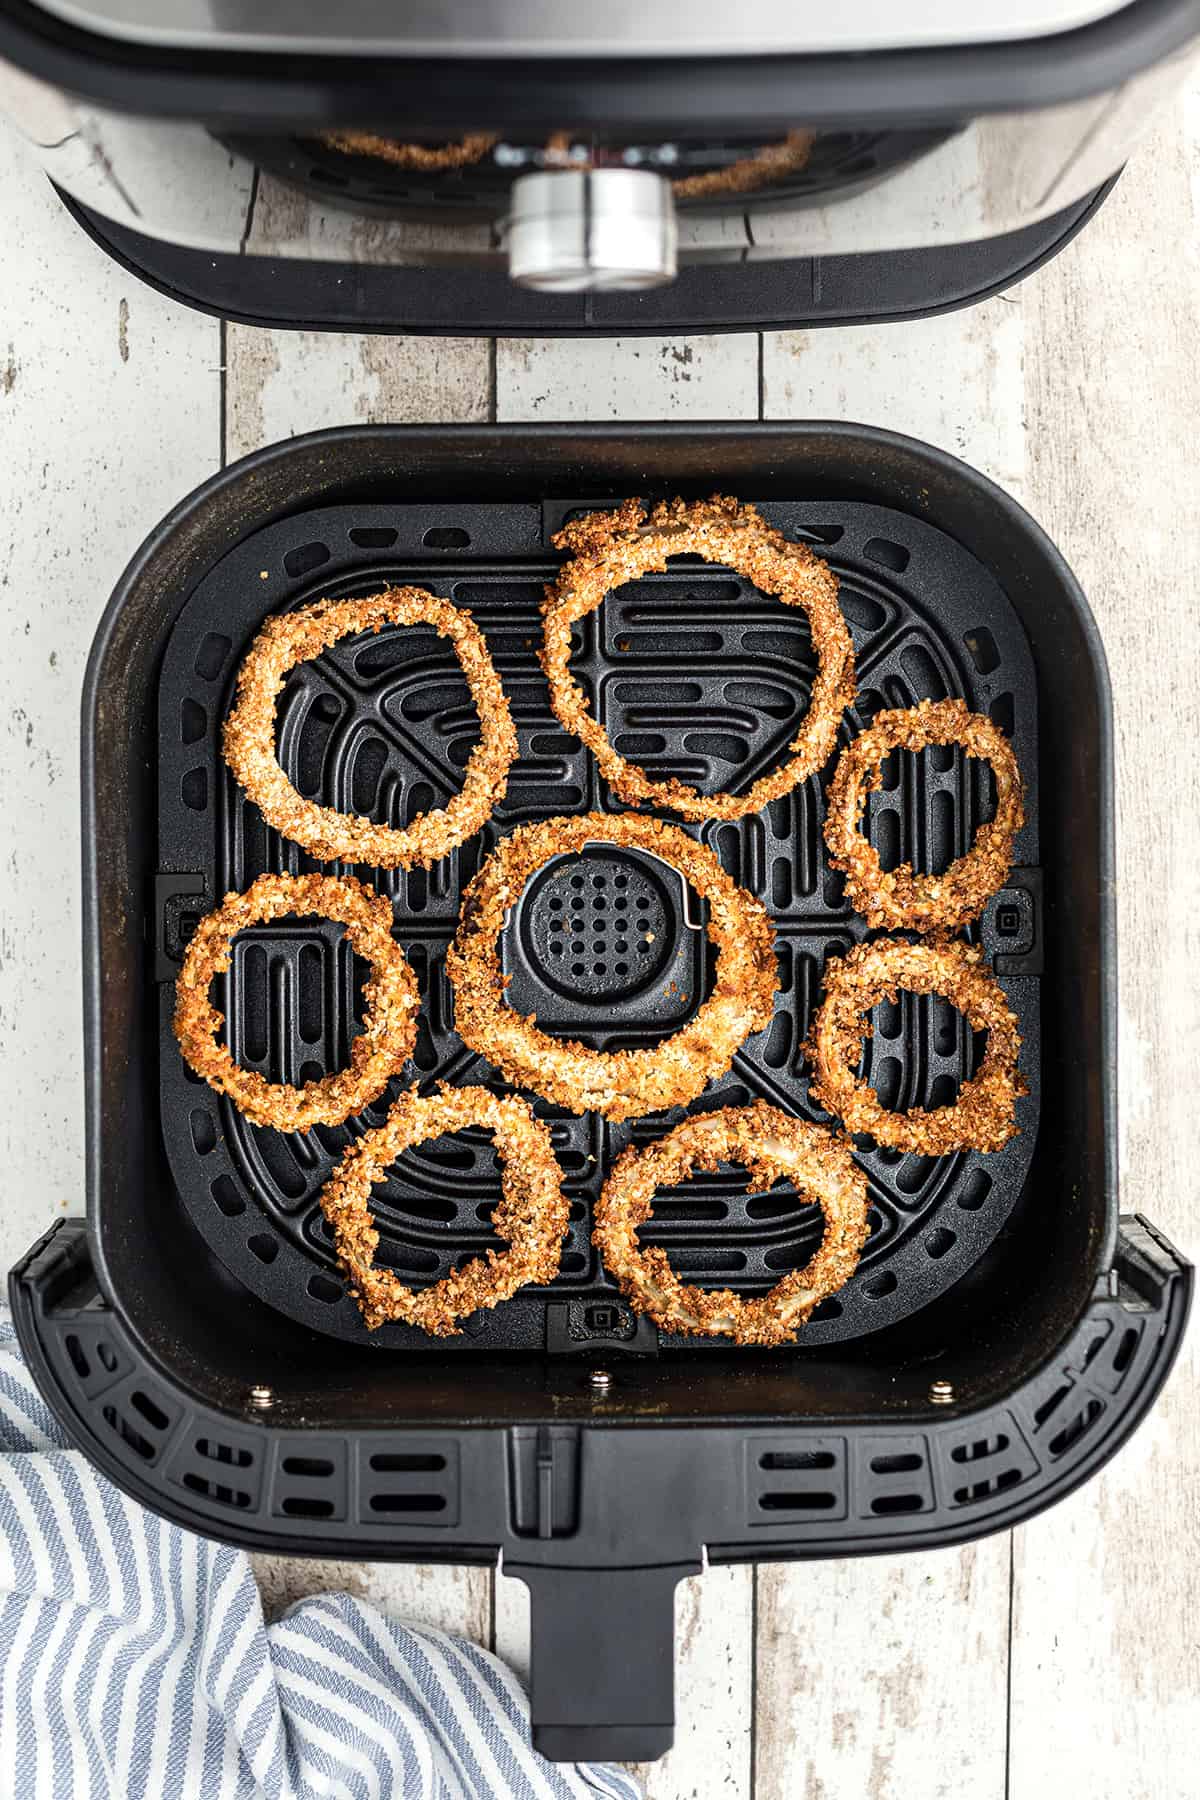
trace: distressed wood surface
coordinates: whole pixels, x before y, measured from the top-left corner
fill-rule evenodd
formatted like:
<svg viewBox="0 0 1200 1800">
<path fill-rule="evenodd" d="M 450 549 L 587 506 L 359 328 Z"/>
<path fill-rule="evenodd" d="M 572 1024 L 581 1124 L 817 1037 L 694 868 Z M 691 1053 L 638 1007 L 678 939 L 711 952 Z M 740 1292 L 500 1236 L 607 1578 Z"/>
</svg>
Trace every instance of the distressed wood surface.
<svg viewBox="0 0 1200 1800">
<path fill-rule="evenodd" d="M 317 425 L 379 421 L 845 417 L 907 430 L 961 454 L 1023 498 L 1079 571 L 1103 630 L 1113 674 L 1117 723 L 1121 987 L 1121 1155 L 1124 1208 L 1142 1208 L 1186 1247 L 1194 1241 L 1197 1204 L 1190 1131 L 1200 1054 L 1199 837 L 1187 756 L 1200 722 L 1200 656 L 1192 614 L 1200 581 L 1200 491 L 1193 448 L 1200 407 L 1200 262 L 1197 255 L 1200 101 L 1194 91 L 1169 115 L 1084 236 L 1022 289 L 970 311 L 918 324 L 847 331 L 655 340 L 483 342 L 262 332 L 217 324 L 162 301 L 107 262 L 61 214 L 20 145 L 0 127 L 0 188 L 8 201 L 10 253 L 0 275 L 0 582 L 10 621 L 10 655 L 0 666 L 0 771 L 6 801 L 0 835 L 0 1152 L 9 1175 L 0 1241 L 7 1265 L 60 1208 L 81 1205 L 82 1106 L 77 905 L 77 690 L 95 621 L 120 568 L 151 524 L 221 460 Z M 678 1747 L 646 1776 L 652 1800 L 792 1800 L 1039 1800 L 1048 1793 L 1182 1800 L 1196 1791 L 1200 1749 L 1195 1620 L 1200 1609 L 1200 1417 L 1193 1355 L 1144 1429 L 1104 1475 L 1016 1534 L 929 1556 L 713 1571 L 679 1590 Z M 347 1587 L 402 1615 L 489 1638 L 519 1666 L 528 1651 L 524 1588 L 480 1570 L 262 1560 L 257 1571 L 271 1612 L 314 1588 Z M 264 188 L 249 227 L 255 249 L 318 230 L 303 203 Z M 988 208 L 987 177 L 979 195 L 947 196 L 947 205 Z"/>
<path fill-rule="evenodd" d="M 0 685 L 0 1164 L 3 1170 L 0 1257 L 5 1272 L 61 1212 L 83 1210 L 83 1097 L 79 882 L 79 694 L 91 638 L 115 581 L 142 538 L 185 493 L 214 470 L 219 458 L 219 326 L 143 288 L 90 243 L 64 212 L 23 140 L 0 120 L 0 193 L 3 197 L 5 253 L 0 260 L 0 593 L 4 630 Z"/>
<path fill-rule="evenodd" d="M 1200 486 L 1195 451 L 1200 389 L 1200 85 L 1144 148 L 1091 228 L 1029 288 L 1026 301 L 1027 500 L 1080 576 L 1102 631 L 1113 681 L 1116 724 L 1122 1209 L 1143 1211 L 1187 1252 L 1196 1253 L 1198 1215 L 1195 1132 L 1200 1054 L 1200 841 L 1193 760 L 1200 723 Z M 1044 1793 L 1119 1794 L 1126 1800 L 1184 1800 L 1200 1791 L 1200 1374 L 1194 1328 L 1166 1393 L 1136 1437 L 1105 1472 L 1056 1509 L 1015 1533 L 1010 1800 L 1039 1800 Z"/>
</svg>

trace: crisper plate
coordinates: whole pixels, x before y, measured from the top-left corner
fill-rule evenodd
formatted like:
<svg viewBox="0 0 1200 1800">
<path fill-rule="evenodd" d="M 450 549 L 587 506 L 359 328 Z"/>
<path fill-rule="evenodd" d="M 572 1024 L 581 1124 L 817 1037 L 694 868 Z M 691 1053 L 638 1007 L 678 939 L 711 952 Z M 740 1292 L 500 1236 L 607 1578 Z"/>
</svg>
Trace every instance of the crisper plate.
<svg viewBox="0 0 1200 1800">
<path fill-rule="evenodd" d="M 219 738 L 240 659 L 266 615 L 318 599 L 417 583 L 469 609 L 485 634 L 513 707 L 521 747 L 504 802 L 482 834 L 428 871 L 354 871 L 388 894 L 424 999 L 412 1077 L 421 1084 L 494 1082 L 494 1072 L 456 1038 L 444 960 L 465 885 L 499 837 L 527 818 L 618 808 L 588 754 L 556 724 L 536 657 L 542 587 L 559 562 L 548 540 L 579 500 L 532 505 L 348 506 L 299 514 L 251 536 L 210 570 L 177 618 L 159 687 L 159 863 L 160 1093 L 164 1140 L 180 1197 L 205 1240 L 243 1285 L 293 1319 L 352 1341 L 403 1348 L 571 1350 L 710 1347 L 656 1331 L 630 1314 L 590 1244 L 592 1204 L 604 1173 L 625 1143 L 658 1137 L 682 1111 L 617 1126 L 536 1103 L 551 1127 L 572 1209 L 559 1278 L 467 1321 L 462 1337 L 435 1341 L 401 1324 L 367 1335 L 338 1270 L 317 1194 L 349 1137 L 383 1118 L 387 1096 L 346 1127 L 289 1135 L 254 1127 L 185 1068 L 171 1030 L 174 973 L 196 917 L 265 870 L 297 873 L 321 866 L 266 827 L 220 761 Z M 1010 733 L 1029 789 L 1010 885 L 987 908 L 981 936 L 1020 1020 L 1028 1097 L 1018 1103 L 1019 1134 L 1001 1154 L 930 1158 L 860 1147 L 872 1194 L 872 1234 L 853 1282 L 816 1312 L 801 1342 L 824 1347 L 911 1315 L 960 1278 L 995 1238 L 1022 1192 L 1038 1123 L 1040 922 L 1035 681 L 1029 643 L 988 569 L 940 530 L 888 508 L 827 502 L 763 503 L 765 517 L 830 558 L 855 642 L 860 694 L 842 729 L 843 743 L 882 707 L 959 694 Z M 711 789 L 740 788 L 779 759 L 807 702 L 813 663 L 805 619 L 729 571 L 681 557 L 667 571 L 618 590 L 579 628 L 574 665 L 616 745 L 652 771 Z M 503 937 L 513 1000 L 550 1030 L 605 1048 L 646 1042 L 676 1031 L 702 1002 L 711 963 L 699 901 L 664 864 L 599 845 L 551 865 L 528 885 Z M 477 721 L 458 665 L 430 628 L 349 639 L 292 674 L 279 707 L 282 762 L 302 793 L 400 824 L 451 796 L 477 734 Z M 824 854 L 822 780 L 813 779 L 751 819 L 692 828 L 772 911 L 782 974 L 777 1015 L 692 1110 L 763 1099 L 815 1120 L 801 1049 L 827 957 L 865 934 Z M 238 1060 L 278 1081 L 315 1077 L 346 1061 L 361 987 L 339 928 L 308 919 L 245 932 L 217 994 Z M 812 1255 L 821 1214 L 782 1185 L 759 1195 L 725 1169 L 660 1197 L 643 1240 L 662 1244 L 687 1280 L 760 1292 Z M 406 1152 L 374 1196 L 381 1260 L 418 1285 L 498 1242 L 489 1227 L 499 1179 L 490 1138 L 469 1132 Z M 936 866 L 966 850 L 990 802 L 991 772 L 952 749 L 897 757 L 870 805 L 870 834 L 886 860 Z M 876 1010 L 863 1070 L 891 1106 L 943 1105 L 973 1068 L 977 1049 L 960 1015 L 942 1001 L 909 996 Z M 556 925 L 565 916 L 584 925 L 577 955 Z"/>
</svg>

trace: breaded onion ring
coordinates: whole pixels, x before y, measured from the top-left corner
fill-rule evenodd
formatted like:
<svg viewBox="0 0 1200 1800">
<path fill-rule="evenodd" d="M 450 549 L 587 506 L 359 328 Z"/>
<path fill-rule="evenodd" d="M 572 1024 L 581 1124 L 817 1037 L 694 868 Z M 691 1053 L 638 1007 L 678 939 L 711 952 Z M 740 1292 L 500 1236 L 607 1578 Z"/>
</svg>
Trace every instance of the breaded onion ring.
<svg viewBox="0 0 1200 1800">
<path fill-rule="evenodd" d="M 744 1039 L 770 1024 L 778 976 L 772 926 L 760 901 L 733 883 L 714 854 L 678 828 L 652 817 L 592 814 L 555 818 L 524 825 L 502 840 L 465 891 L 458 933 L 447 954 L 446 967 L 455 992 L 455 1026 L 463 1042 L 494 1065 L 512 1085 L 526 1087 L 579 1115 L 591 1109 L 619 1121 L 691 1101 L 710 1080 L 725 1072 Z M 596 841 L 643 850 L 668 862 L 709 902 L 708 936 L 718 951 L 712 991 L 696 1015 L 671 1037 L 651 1047 L 605 1053 L 545 1033 L 505 1003 L 506 980 L 499 967 L 498 942 L 508 910 L 517 902 L 528 879 L 554 857 L 578 851 Z"/>
<path fill-rule="evenodd" d="M 855 1164 L 846 1141 L 824 1127 L 798 1120 L 760 1101 L 743 1108 L 729 1108 L 688 1118 L 661 1139 L 646 1147 L 629 1146 L 618 1158 L 606 1180 L 596 1208 L 593 1241 L 632 1306 L 668 1330 L 706 1336 L 729 1334 L 739 1344 L 771 1345 L 790 1342 L 821 1300 L 841 1289 L 854 1272 L 868 1231 L 867 1175 Z M 818 1250 L 805 1267 L 789 1272 L 765 1296 L 745 1297 L 727 1289 L 709 1291 L 682 1282 L 672 1269 L 665 1249 L 639 1246 L 636 1231 L 650 1219 L 655 1191 L 687 1179 L 696 1168 L 712 1172 L 724 1161 L 746 1167 L 756 1187 L 767 1189 L 783 1176 L 824 1209 L 825 1231 Z"/>
<path fill-rule="evenodd" d="M 393 917 L 391 904 L 353 878 L 340 879 L 313 874 L 297 877 L 265 874 L 242 893 L 228 893 L 221 905 L 201 920 L 188 946 L 176 985 L 175 1033 L 186 1061 L 211 1087 L 225 1092 L 252 1123 L 285 1131 L 305 1131 L 317 1124 L 336 1126 L 377 1098 L 414 1050 L 419 996 L 416 978 L 392 932 Z M 366 1011 L 361 1032 L 351 1042 L 350 1067 L 298 1087 L 268 1082 L 261 1074 L 237 1066 L 228 1047 L 216 1041 L 224 1019 L 208 997 L 212 979 L 230 968 L 233 939 L 252 923 L 314 914 L 342 922 L 353 950 L 370 964 L 373 972 L 364 989 Z"/>
<path fill-rule="evenodd" d="M 988 717 L 971 712 L 961 698 L 932 702 L 924 699 L 916 708 L 881 712 L 842 752 L 829 788 L 825 835 L 832 867 L 845 873 L 847 896 L 872 928 L 956 931 L 981 913 L 988 900 L 1005 884 L 1011 864 L 1013 842 L 1024 821 L 1021 775 L 1011 744 Z M 882 762 L 896 747 L 917 751 L 933 744 L 946 745 L 959 742 L 969 756 L 988 761 L 994 772 L 997 798 L 994 819 L 978 827 L 973 848 L 941 874 L 915 874 L 910 863 L 885 873 L 875 850 L 860 830 L 868 794 L 880 788 Z"/>
<path fill-rule="evenodd" d="M 552 541 L 572 554 L 543 602 L 544 636 L 540 659 L 550 686 L 551 706 L 564 729 L 578 736 L 595 756 L 608 783 L 628 805 L 650 802 L 670 808 L 689 820 L 738 819 L 759 811 L 821 767 L 832 751 L 842 714 L 855 696 L 853 645 L 837 601 L 838 579 L 824 561 L 765 523 L 755 509 L 726 496 L 701 503 L 670 502 L 657 505 L 647 519 L 641 500 L 629 500 L 614 512 L 589 514 L 563 528 Z M 670 555 L 697 553 L 707 561 L 732 567 L 759 589 L 805 611 L 818 664 L 808 709 L 792 742 L 790 759 L 756 781 L 745 795 L 703 793 L 675 779 L 656 781 L 617 753 L 569 670 L 572 625 L 600 605 L 609 590 L 652 571 L 666 571 Z"/>
<path fill-rule="evenodd" d="M 387 161 L 397 167 L 422 171 L 448 170 L 463 167 L 481 160 L 499 140 L 494 134 L 471 133 L 457 141 L 439 145 L 400 141 L 372 133 L 355 130 L 338 130 L 322 133 L 319 140 L 327 146 L 346 154 L 366 156 Z"/>
<path fill-rule="evenodd" d="M 328 600 L 266 619 L 238 671 L 236 702 L 224 726 L 223 751 L 232 773 L 269 825 L 322 861 L 341 860 L 385 868 L 429 866 L 478 832 L 506 791 L 508 771 L 517 754 L 517 737 L 505 695 L 483 637 L 468 613 L 418 587 L 399 587 L 365 599 Z M 276 753 L 276 704 L 290 670 L 299 662 L 313 659 L 346 635 L 427 622 L 452 644 L 479 714 L 482 734 L 466 765 L 462 788 L 443 809 L 431 810 L 399 829 L 377 824 L 365 816 L 342 813 L 301 796 L 281 768 Z"/>
<path fill-rule="evenodd" d="M 671 185 L 676 199 L 687 200 L 753 192 L 804 168 L 809 160 L 816 134 L 813 130 L 795 129 L 781 142 L 767 145 L 754 154 L 741 158 L 721 169 L 711 170 L 673 179 Z"/>
<path fill-rule="evenodd" d="M 844 958 L 830 957 L 825 968 L 825 990 L 804 1049 L 816 1072 L 809 1087 L 813 1098 L 852 1132 L 869 1134 L 880 1146 L 938 1156 L 972 1147 L 986 1152 L 999 1151 L 1016 1133 L 1015 1100 L 1028 1091 L 1016 1068 L 1021 1040 L 1016 1019 L 995 977 L 982 963 L 982 950 L 960 941 L 910 943 L 901 939 L 885 939 L 854 946 Z M 926 995 L 940 994 L 963 1014 L 973 1029 L 988 1032 L 983 1062 L 976 1075 L 961 1085 L 957 1103 L 928 1111 L 917 1107 L 902 1115 L 883 1108 L 874 1091 L 854 1073 L 870 1028 L 866 1014 L 883 998 L 895 1003 L 900 989 Z"/>
<path fill-rule="evenodd" d="M 500 1097 L 481 1087 L 456 1088 L 443 1085 L 436 1096 L 422 1097 L 410 1089 L 391 1106 L 384 1124 L 349 1145 L 321 1194 L 319 1202 L 334 1231 L 339 1260 L 350 1278 L 368 1330 L 390 1320 L 402 1320 L 437 1336 L 454 1335 L 460 1328 L 459 1321 L 478 1309 L 494 1307 L 528 1283 L 548 1284 L 558 1271 L 569 1212 L 549 1131 L 520 1097 Z M 371 1187 L 384 1179 L 391 1164 L 406 1149 L 469 1126 L 478 1126 L 492 1132 L 502 1165 L 502 1192 L 493 1214 L 493 1227 L 510 1248 L 503 1252 L 488 1251 L 423 1290 L 406 1286 L 394 1272 L 373 1266 L 379 1235 L 372 1221 L 369 1204 Z"/>
</svg>

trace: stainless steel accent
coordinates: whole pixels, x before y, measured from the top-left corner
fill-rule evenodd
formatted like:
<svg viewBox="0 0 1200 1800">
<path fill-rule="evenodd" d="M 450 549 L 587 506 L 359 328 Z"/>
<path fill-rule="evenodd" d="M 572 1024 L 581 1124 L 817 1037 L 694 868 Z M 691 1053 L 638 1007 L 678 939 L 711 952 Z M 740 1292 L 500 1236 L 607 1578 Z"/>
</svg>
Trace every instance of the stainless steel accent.
<svg viewBox="0 0 1200 1800">
<path fill-rule="evenodd" d="M 928 1397 L 931 1404 L 944 1405 L 952 1404 L 956 1396 L 953 1386 L 949 1381 L 942 1379 L 934 1381 L 930 1387 Z"/>
<path fill-rule="evenodd" d="M 334 8 L 313 7 L 308 0 L 41 0 L 45 9 L 74 25 L 126 41 L 163 46 L 376 56 L 387 54 L 500 57 L 702 55 L 845 52 L 1034 39 L 1079 27 L 1123 10 L 1132 0 L 1007 0 L 1003 6 L 962 5 L 962 0 L 921 0 L 920 6 L 899 6 L 895 0 L 845 0 L 837 7 L 798 6 L 793 0 L 691 0 L 686 9 L 676 0 L 613 0 L 601 7 L 588 0 L 469 0 L 343 0 Z"/>
<path fill-rule="evenodd" d="M 271 1387 L 259 1384 L 251 1387 L 248 1394 L 248 1402 L 251 1407 L 257 1410 L 268 1410 L 274 1405 L 274 1394 Z"/>
<path fill-rule="evenodd" d="M 674 203 L 669 181 L 654 172 L 628 169 L 602 169 L 581 171 L 540 171 L 517 177 L 511 189 L 511 213 L 504 229 L 511 279 L 523 286 L 543 292 L 614 291 L 640 290 L 668 284 L 676 275 L 677 237 Z"/>
<path fill-rule="evenodd" d="M 598 1393 L 606 1393 L 612 1386 L 612 1377 L 609 1372 L 602 1370 L 594 1370 L 589 1374 L 588 1383 L 591 1389 Z"/>
<path fill-rule="evenodd" d="M 1066 105 L 980 119 L 878 186 L 808 209 L 775 202 L 754 207 L 752 234 L 744 217 L 687 211 L 677 221 L 677 262 L 824 257 L 972 241 L 1032 224 L 1090 192 L 1119 168 L 1200 53 L 1193 45 L 1110 92 Z M 264 176 L 256 192 L 252 163 L 231 154 L 198 123 L 142 119 L 62 95 L 0 63 L 0 106 L 28 136 L 48 177 L 74 197 L 116 223 L 168 242 L 229 254 L 243 250 L 279 259 L 505 268 L 506 256 L 485 224 L 374 219 L 367 234 L 359 216 L 313 199 L 295 204 L 274 177 Z M 604 176 L 655 181 L 646 171 L 612 169 Z M 554 182 L 579 178 L 573 171 L 546 174 Z"/>
</svg>

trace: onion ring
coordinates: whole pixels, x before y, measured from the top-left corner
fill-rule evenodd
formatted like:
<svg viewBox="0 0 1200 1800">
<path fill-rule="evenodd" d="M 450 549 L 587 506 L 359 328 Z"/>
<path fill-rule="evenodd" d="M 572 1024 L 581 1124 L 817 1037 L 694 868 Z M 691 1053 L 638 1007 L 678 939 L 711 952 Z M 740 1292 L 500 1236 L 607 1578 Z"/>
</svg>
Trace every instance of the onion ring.
<svg viewBox="0 0 1200 1800">
<path fill-rule="evenodd" d="M 350 1277 L 368 1330 L 390 1320 L 402 1320 L 437 1336 L 454 1335 L 460 1328 L 459 1321 L 480 1308 L 497 1306 L 527 1283 L 548 1284 L 558 1271 L 569 1211 L 549 1130 L 518 1096 L 500 1097 L 481 1087 L 457 1088 L 442 1086 L 437 1095 L 424 1097 L 411 1090 L 399 1096 L 383 1124 L 349 1145 L 321 1194 L 319 1202 L 334 1231 L 340 1263 Z M 502 1192 L 493 1215 L 494 1229 L 510 1247 L 501 1254 L 491 1250 L 423 1290 L 406 1286 L 394 1272 L 373 1266 L 379 1235 L 369 1212 L 370 1191 L 404 1149 L 472 1125 L 492 1131 L 502 1163 Z"/>
<path fill-rule="evenodd" d="M 972 713 L 961 698 L 932 702 L 924 699 L 916 708 L 881 712 L 842 752 L 829 788 L 825 835 L 832 867 L 845 873 L 847 896 L 873 929 L 953 932 L 978 916 L 989 899 L 1005 884 L 1011 864 L 1013 842 L 1024 821 L 1021 775 L 1012 746 L 988 716 Z M 885 873 L 877 853 L 860 829 L 868 794 L 880 788 L 882 761 L 896 748 L 919 750 L 931 744 L 961 744 L 969 756 L 988 761 L 994 771 L 997 797 L 994 819 L 978 827 L 973 847 L 940 875 L 915 874 L 910 863 Z"/>
<path fill-rule="evenodd" d="M 305 1131 L 317 1124 L 336 1126 L 377 1098 L 414 1051 L 419 995 L 415 976 L 392 932 L 392 904 L 357 881 L 312 874 L 297 877 L 265 874 L 242 893 L 228 893 L 221 905 L 201 920 L 188 946 L 177 981 L 174 1028 L 184 1059 L 212 1087 L 227 1094 L 252 1123 L 285 1131 Z M 230 968 L 233 938 L 247 926 L 288 916 L 317 914 L 343 922 L 351 947 L 372 966 L 373 976 L 364 987 L 366 1010 L 362 1031 L 352 1040 L 350 1067 L 298 1087 L 268 1082 L 261 1074 L 237 1066 L 228 1047 L 215 1041 L 224 1019 L 208 997 L 212 979 Z"/>
<path fill-rule="evenodd" d="M 467 166 L 480 160 L 499 140 L 494 134 L 476 133 L 467 135 L 457 141 L 437 146 L 396 140 L 379 135 L 355 130 L 339 130 L 322 133 L 320 139 L 323 144 L 345 154 L 367 156 L 387 161 L 397 167 L 425 171 L 449 170 Z"/>
<path fill-rule="evenodd" d="M 982 950 L 960 941 L 910 943 L 902 939 L 884 939 L 854 946 L 844 958 L 831 957 L 825 966 L 825 992 L 804 1049 L 815 1070 L 809 1089 L 814 1100 L 844 1123 L 850 1133 L 866 1133 L 882 1146 L 936 1157 L 972 1147 L 987 1152 L 999 1151 L 1016 1133 L 1015 1102 L 1027 1089 L 1016 1068 L 1021 1041 L 1016 1018 L 992 972 L 982 965 Z M 961 1085 L 957 1103 L 927 1111 L 919 1107 L 902 1114 L 884 1109 L 874 1091 L 854 1073 L 869 1026 L 866 1014 L 883 998 L 895 1003 L 899 990 L 943 996 L 961 1012 L 975 1030 L 987 1030 L 987 1046 L 978 1074 Z"/>
<path fill-rule="evenodd" d="M 787 175 L 802 170 L 808 163 L 816 134 L 813 130 L 795 129 L 782 141 L 764 146 L 758 153 L 741 158 L 721 169 L 711 170 L 671 180 L 672 191 L 677 199 L 687 200 L 753 192 Z"/>
<path fill-rule="evenodd" d="M 518 752 L 517 738 L 508 704 L 485 642 L 470 614 L 420 588 L 398 587 L 365 599 L 326 600 L 265 620 L 238 672 L 236 702 L 224 726 L 223 753 L 234 776 L 269 825 L 322 861 L 341 860 L 384 868 L 429 866 L 478 832 L 506 791 L 508 771 Z M 399 830 L 301 797 L 278 763 L 276 748 L 275 705 L 291 668 L 318 655 L 346 635 L 426 622 L 451 642 L 481 719 L 481 736 L 466 765 L 462 788 L 443 809 L 430 810 Z"/>
<path fill-rule="evenodd" d="M 778 976 L 772 926 L 761 903 L 734 883 L 713 853 L 678 828 L 658 819 L 633 815 L 594 814 L 555 818 L 524 825 L 502 840 L 465 891 L 458 933 L 447 954 L 446 967 L 455 992 L 455 1025 L 460 1038 L 514 1085 L 527 1088 L 579 1115 L 592 1109 L 615 1121 L 686 1103 L 700 1093 L 708 1081 L 725 1072 L 744 1039 L 770 1024 Z M 504 1003 L 506 980 L 499 967 L 498 942 L 508 909 L 516 903 L 528 879 L 550 859 L 597 841 L 640 849 L 663 859 L 709 901 L 708 935 L 718 952 L 712 992 L 694 1017 L 672 1037 L 652 1047 L 603 1053 L 571 1040 L 553 1038 Z"/>
<path fill-rule="evenodd" d="M 610 786 L 629 806 L 652 801 L 691 820 L 738 819 L 759 811 L 821 767 L 833 750 L 841 715 L 855 696 L 853 644 L 837 601 L 838 579 L 824 561 L 765 523 L 755 509 L 726 496 L 701 503 L 670 502 L 658 505 L 647 517 L 641 500 L 629 500 L 614 512 L 590 514 L 567 525 L 552 541 L 572 554 L 542 604 L 544 635 L 540 659 L 549 683 L 552 708 L 564 729 L 579 737 L 591 750 Z M 806 612 L 818 661 L 809 708 L 790 747 L 790 759 L 753 783 L 746 795 L 705 794 L 675 779 L 655 780 L 618 754 L 569 670 L 572 624 L 598 607 L 611 588 L 667 567 L 667 557 L 687 552 L 734 569 L 759 588 Z"/>
<path fill-rule="evenodd" d="M 661 1139 L 646 1147 L 629 1146 L 618 1158 L 606 1180 L 596 1208 L 593 1241 L 630 1303 L 665 1329 L 703 1336 L 730 1335 L 739 1344 L 775 1345 L 790 1342 L 820 1301 L 840 1289 L 852 1277 L 869 1231 L 867 1177 L 854 1161 L 847 1142 L 827 1128 L 792 1118 L 760 1100 L 747 1107 L 725 1109 L 688 1118 Z M 747 1168 L 756 1186 L 766 1189 L 785 1175 L 824 1208 L 825 1228 L 821 1244 L 808 1264 L 787 1274 L 765 1296 L 745 1297 L 727 1289 L 709 1291 L 682 1282 L 672 1269 L 665 1249 L 638 1246 L 636 1231 L 650 1219 L 655 1191 L 688 1178 L 696 1168 L 712 1172 L 725 1160 Z"/>
</svg>

